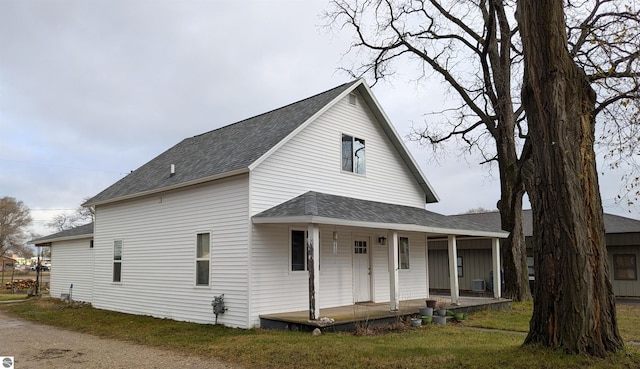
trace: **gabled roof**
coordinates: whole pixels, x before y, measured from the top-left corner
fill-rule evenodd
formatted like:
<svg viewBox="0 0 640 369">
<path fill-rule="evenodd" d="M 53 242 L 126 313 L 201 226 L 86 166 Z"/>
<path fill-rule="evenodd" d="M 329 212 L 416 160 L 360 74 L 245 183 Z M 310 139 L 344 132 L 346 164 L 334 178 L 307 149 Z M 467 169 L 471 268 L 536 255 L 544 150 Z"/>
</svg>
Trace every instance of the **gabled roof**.
<svg viewBox="0 0 640 369">
<path fill-rule="evenodd" d="M 356 226 L 371 228 L 392 229 L 403 231 L 416 231 L 439 235 L 446 235 L 450 234 L 459 235 L 485 237 L 507 237 L 508 233 L 496 228 L 492 228 L 462 219 L 458 219 L 418 208 L 338 196 L 310 191 L 251 217 L 254 223 L 311 223 Z"/>
<path fill-rule="evenodd" d="M 93 236 L 94 226 L 94 222 L 87 224 L 79 226 L 69 229 L 58 232 L 47 236 L 42 237 L 29 241 L 29 243 L 32 243 L 37 246 L 49 246 L 50 242 L 76 239 L 89 238 Z"/>
<path fill-rule="evenodd" d="M 426 202 L 437 202 L 437 196 L 402 142 L 364 81 L 360 79 L 334 88 L 319 94 L 269 112 L 199 135 L 184 140 L 161 154 L 87 201 L 84 206 L 97 205 L 191 185 L 247 172 L 255 165 L 298 131 L 313 121 L 319 115 L 353 90 L 358 89 L 410 170 L 426 195 Z M 169 174 L 172 163 L 175 168 L 175 174 Z"/>
<path fill-rule="evenodd" d="M 640 233 L 640 220 L 633 219 L 605 213 L 603 218 L 606 234 L 623 233 Z M 483 213 L 452 215 L 451 217 L 464 220 L 467 220 L 486 225 L 485 226 L 500 229 L 501 227 L 499 211 L 497 211 Z M 526 237 L 531 237 L 533 234 L 533 229 L 532 210 L 523 210 L 523 229 Z"/>
</svg>

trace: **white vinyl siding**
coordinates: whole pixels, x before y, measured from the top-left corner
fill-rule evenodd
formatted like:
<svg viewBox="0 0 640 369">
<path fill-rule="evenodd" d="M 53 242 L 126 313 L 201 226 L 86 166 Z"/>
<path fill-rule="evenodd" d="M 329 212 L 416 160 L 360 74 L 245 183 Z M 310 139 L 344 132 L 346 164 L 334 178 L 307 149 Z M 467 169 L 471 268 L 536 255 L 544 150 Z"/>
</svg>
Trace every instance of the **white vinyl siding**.
<svg viewBox="0 0 640 369">
<path fill-rule="evenodd" d="M 89 247 L 91 238 L 82 239 L 54 242 L 51 248 L 51 260 L 52 268 L 50 276 L 50 296 L 56 298 L 60 298 L 61 294 L 68 294 L 72 284 L 72 297 L 74 301 L 92 302 L 93 290 L 93 273 L 94 249 Z"/>
<path fill-rule="evenodd" d="M 247 175 L 242 175 L 197 186 L 114 204 L 97 206 L 94 251 L 96 260 L 95 271 L 95 290 L 94 306 L 103 309 L 202 323 L 213 323 L 215 319 L 211 307 L 212 297 L 224 294 L 227 311 L 218 317 L 218 324 L 247 328 L 248 297 L 247 268 L 249 217 Z M 211 241 L 210 288 L 203 289 L 195 286 L 195 270 L 194 235 L 208 229 L 212 230 Z M 112 284 L 111 277 L 114 239 L 124 239 L 124 252 L 122 284 Z"/>
<path fill-rule="evenodd" d="M 426 297 L 427 292 L 426 285 L 425 245 L 425 235 L 421 233 L 410 233 L 401 235 L 408 238 L 410 267 L 409 269 L 403 269 L 399 270 L 399 296 L 400 300 L 406 300 Z M 388 296 L 385 301 L 389 300 Z"/>
<path fill-rule="evenodd" d="M 273 313 L 307 310 L 309 306 L 309 280 L 308 273 L 289 273 L 289 237 L 290 229 L 288 225 L 275 225 L 259 224 L 253 226 L 252 255 L 252 324 L 258 325 L 258 315 Z M 355 238 L 367 238 L 371 240 L 368 249 L 371 255 L 372 302 L 389 302 L 389 292 L 388 251 L 389 244 L 380 245 L 376 242 L 380 235 L 384 235 L 387 231 L 344 227 L 327 227 L 320 225 L 320 280 L 318 302 L 320 309 L 353 304 L 354 300 L 352 265 Z M 426 298 L 426 273 L 424 267 L 419 267 L 419 263 L 424 264 L 425 246 L 424 235 L 419 233 L 408 233 L 411 245 L 412 270 L 403 270 L 399 277 L 401 286 L 400 295 L 402 299 Z M 333 243 L 333 231 L 337 234 L 336 247 Z M 305 229 L 302 224 L 294 229 Z"/>
<path fill-rule="evenodd" d="M 268 157 L 251 171 L 252 215 L 289 200 L 307 191 L 314 191 L 367 200 L 391 203 L 422 208 L 425 204 L 425 195 L 413 176 L 371 112 L 365 104 L 350 105 L 346 96 Z M 366 140 L 366 175 L 354 175 L 341 170 L 342 143 L 341 138 L 343 133 Z"/>
</svg>

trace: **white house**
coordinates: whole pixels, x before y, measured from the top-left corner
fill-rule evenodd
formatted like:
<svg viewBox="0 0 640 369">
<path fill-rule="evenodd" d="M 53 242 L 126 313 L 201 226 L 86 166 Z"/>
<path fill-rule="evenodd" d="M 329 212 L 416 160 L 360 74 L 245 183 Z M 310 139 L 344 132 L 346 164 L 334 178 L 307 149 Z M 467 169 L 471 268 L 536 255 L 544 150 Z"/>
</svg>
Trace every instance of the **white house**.
<svg viewBox="0 0 640 369">
<path fill-rule="evenodd" d="M 489 262 L 499 266 L 499 238 L 507 237 L 505 232 L 425 210 L 425 205 L 439 200 L 363 79 L 357 80 L 275 110 L 182 141 L 87 201 L 85 206 L 95 206 L 95 225 L 81 237 L 56 234 L 34 241 L 38 244 L 52 244 L 51 294 L 65 293 L 73 283 L 73 298 L 90 302 L 97 308 L 203 323 L 213 323 L 212 298 L 223 295 L 227 310 L 216 319 L 219 324 L 245 328 L 257 326 L 261 314 L 309 310 L 310 319 L 320 318 L 322 309 L 368 301 L 389 303 L 389 310 L 398 310 L 399 300 L 429 297 L 429 284 L 427 239 L 446 239 L 450 260 L 456 261 L 456 240 L 469 237 L 490 239 L 493 252 Z M 457 265 L 452 261 L 448 269 L 452 299 L 458 301 Z"/>
</svg>

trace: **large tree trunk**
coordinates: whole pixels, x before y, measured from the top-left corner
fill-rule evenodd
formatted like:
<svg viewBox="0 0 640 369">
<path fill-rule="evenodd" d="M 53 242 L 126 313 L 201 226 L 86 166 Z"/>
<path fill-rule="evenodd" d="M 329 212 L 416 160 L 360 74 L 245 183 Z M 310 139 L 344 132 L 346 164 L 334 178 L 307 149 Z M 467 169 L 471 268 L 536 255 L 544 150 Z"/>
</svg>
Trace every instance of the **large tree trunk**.
<svg viewBox="0 0 640 369">
<path fill-rule="evenodd" d="M 522 220 L 522 203 L 524 191 L 521 185 L 517 187 L 511 184 L 502 184 L 503 194 L 498 205 L 500 213 L 502 229 L 509 232 L 508 238 L 502 242 L 502 265 L 504 269 L 504 277 L 505 288 L 503 292 L 503 297 L 511 299 L 515 301 L 528 301 L 532 299 L 532 294 L 529 286 L 528 275 L 526 246 Z M 505 199 L 509 199 L 508 203 Z"/>
<path fill-rule="evenodd" d="M 500 212 L 502 229 L 510 233 L 508 239 L 502 243 L 502 265 L 504 269 L 504 277 L 505 288 L 502 296 L 518 301 L 532 300 L 528 279 L 528 273 L 526 261 L 526 246 L 522 223 L 522 201 L 524 190 L 521 174 L 521 164 L 517 156 L 517 150 L 515 137 L 516 117 L 514 112 L 511 81 L 512 77 L 511 38 L 503 36 L 511 33 L 511 25 L 502 1 L 498 0 L 492 0 L 487 3 L 488 9 L 485 20 L 487 35 L 485 42 L 486 53 L 493 78 L 493 83 L 496 94 L 492 99 L 495 112 L 499 125 L 488 127 L 496 142 L 497 156 L 499 168 L 501 193 L 498 208 Z"/>
<path fill-rule="evenodd" d="M 562 0 L 518 0 L 518 21 L 523 43 L 525 67 L 525 86 L 523 90 L 523 101 L 526 110 L 532 147 L 533 170 L 532 185 L 529 191 L 533 212 L 534 238 L 534 255 L 537 268 L 533 315 L 525 344 L 538 343 L 572 353 L 586 353 L 598 356 L 621 349 L 624 345 L 617 328 L 615 301 L 609 281 L 602 212 L 593 147 L 595 94 L 589 85 L 582 70 L 575 65 L 568 53 Z"/>
<path fill-rule="evenodd" d="M 499 165 L 501 194 L 498 208 L 500 212 L 502 229 L 509 232 L 509 237 L 502 244 L 502 265 L 504 269 L 504 280 L 505 286 L 503 296 L 518 301 L 527 301 L 532 299 L 531 293 L 528 281 L 528 271 L 526 261 L 526 246 L 522 220 L 522 204 L 524 192 L 524 186 L 521 179 L 520 166 L 517 159 L 515 142 L 513 138 L 513 127 L 509 134 L 508 121 L 509 117 L 505 116 L 499 130 L 500 134 L 496 139 L 499 153 L 498 157 Z"/>
</svg>

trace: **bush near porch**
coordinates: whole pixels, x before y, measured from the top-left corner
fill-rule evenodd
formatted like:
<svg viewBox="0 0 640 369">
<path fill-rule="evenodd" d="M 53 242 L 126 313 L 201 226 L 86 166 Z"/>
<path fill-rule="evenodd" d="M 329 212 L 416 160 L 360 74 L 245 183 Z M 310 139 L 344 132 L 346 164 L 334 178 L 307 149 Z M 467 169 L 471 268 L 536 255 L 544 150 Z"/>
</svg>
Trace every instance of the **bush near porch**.
<svg viewBox="0 0 640 369">
<path fill-rule="evenodd" d="M 362 336 L 346 333 L 330 333 L 315 337 L 307 333 L 274 331 L 229 329 L 221 326 L 194 324 L 94 309 L 86 305 L 70 306 L 53 299 L 34 299 L 24 303 L 0 305 L 0 309 L 25 319 L 101 336 L 120 339 L 206 357 L 215 357 L 250 368 L 355 368 L 359 367 L 380 368 L 489 368 L 498 367 L 521 368 L 571 368 L 580 367 L 603 368 L 623 368 L 640 367 L 640 346 L 628 345 L 626 351 L 601 360 L 582 356 L 569 356 L 535 347 L 521 347 L 524 337 L 523 332 L 531 315 L 531 304 L 515 304 L 511 310 L 473 313 L 464 324 L 452 324 L 442 327 L 436 325 L 368 336 Z M 640 306 L 618 306 L 618 313 L 622 335 L 626 342 L 637 341 L 640 334 Z M 491 332 L 469 329 L 468 325 L 500 328 L 517 332 Z"/>
</svg>

